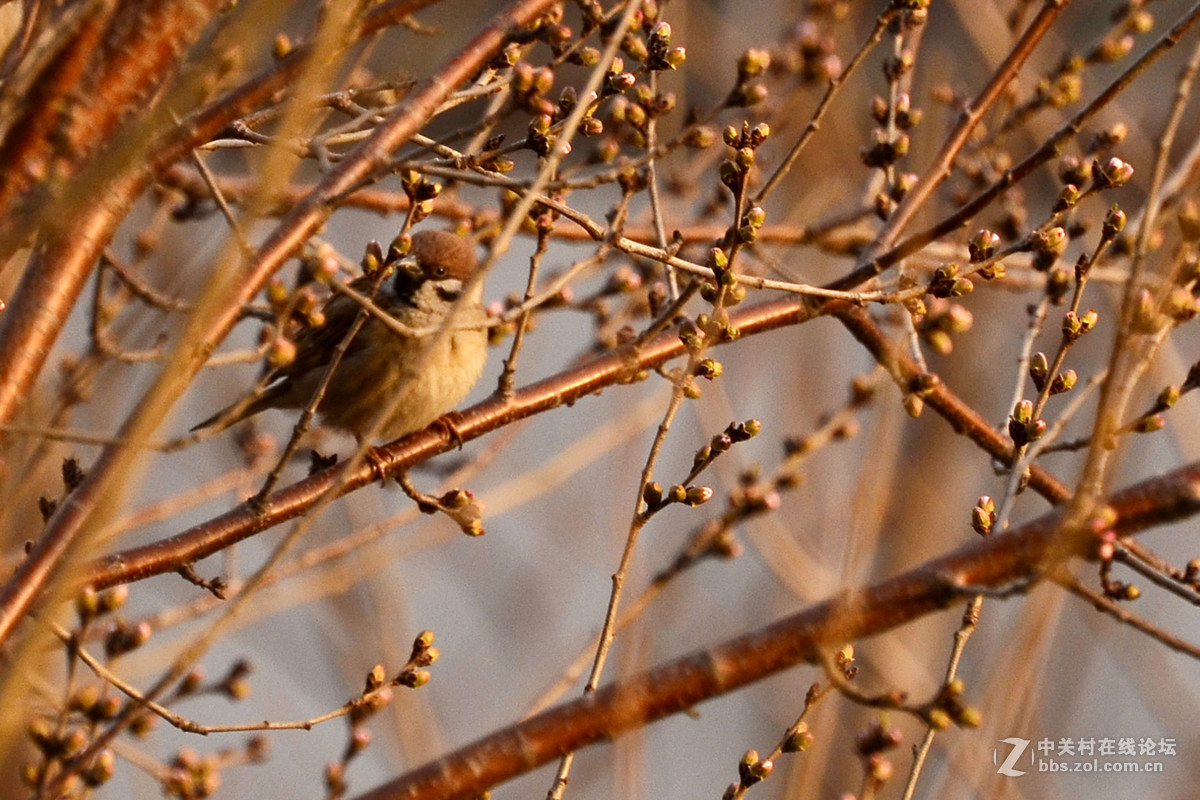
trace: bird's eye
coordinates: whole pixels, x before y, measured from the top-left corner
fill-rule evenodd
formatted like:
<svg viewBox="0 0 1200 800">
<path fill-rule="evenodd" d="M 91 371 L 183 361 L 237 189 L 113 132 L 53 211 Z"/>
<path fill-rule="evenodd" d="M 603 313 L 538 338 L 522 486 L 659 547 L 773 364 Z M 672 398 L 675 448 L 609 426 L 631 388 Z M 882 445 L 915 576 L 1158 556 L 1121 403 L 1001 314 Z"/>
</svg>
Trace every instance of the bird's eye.
<svg viewBox="0 0 1200 800">
<path fill-rule="evenodd" d="M 447 269 L 443 266 L 439 266 L 434 268 L 433 273 L 434 278 L 441 279 L 447 277 L 448 273 Z"/>
</svg>

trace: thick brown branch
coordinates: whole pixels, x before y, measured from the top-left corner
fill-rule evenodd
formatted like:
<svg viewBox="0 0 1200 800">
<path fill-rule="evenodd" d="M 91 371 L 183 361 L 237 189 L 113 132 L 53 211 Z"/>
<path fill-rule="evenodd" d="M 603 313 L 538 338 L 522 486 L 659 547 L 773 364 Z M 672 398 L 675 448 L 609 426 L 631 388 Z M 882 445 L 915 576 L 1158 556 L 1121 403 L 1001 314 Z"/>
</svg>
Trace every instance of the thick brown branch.
<svg viewBox="0 0 1200 800">
<path fill-rule="evenodd" d="M 1003 595 L 1026 591 L 1068 558 L 1091 555 L 1099 540 L 1060 535 L 1061 514 L 1055 511 L 1006 534 L 985 538 L 872 587 L 834 597 L 770 625 L 659 666 L 626 681 L 566 703 L 483 738 L 361 796 L 358 800 L 450 800 L 474 796 L 578 748 L 605 741 L 803 662 L 816 663 L 820 649 L 883 633 L 981 592 Z M 1119 537 L 1200 512 L 1200 466 L 1200 461 L 1132 487 L 1108 499 L 1117 515 L 1113 530 Z"/>
<path fill-rule="evenodd" d="M 377 128 L 371 138 L 327 175 L 312 196 L 284 218 L 254 257 L 247 273 L 241 277 L 234 296 L 207 321 L 205 334 L 190 343 L 189 353 L 161 389 L 165 393 L 185 382 L 200 369 L 205 355 L 221 342 L 239 318 L 241 305 L 255 295 L 272 273 L 302 246 L 332 212 L 331 201 L 385 163 L 389 153 L 417 132 L 456 86 L 470 78 L 505 41 L 510 32 L 535 18 L 558 0 L 519 0 L 498 16 L 432 77 L 421 83 L 391 117 Z M 66 556 L 96 509 L 104 503 L 114 478 L 126 465 L 129 455 L 121 447 L 107 448 L 69 502 L 52 518 L 40 540 L 0 592 L 0 646 L 6 641 Z M 121 437 L 136 441 L 147 435 L 154 420 L 135 414 L 122 429 Z"/>
<path fill-rule="evenodd" d="M 176 68 L 179 55 L 192 43 L 224 2 L 210 0 L 206 3 L 154 4 L 147 10 L 133 3 L 117 12 L 108 31 L 105 16 L 85 17 L 67 50 L 71 58 L 54 59 L 23 109 L 23 117 L 8 128 L 0 149 L 0 218 L 0 263 L 4 263 L 45 219 L 52 223 L 0 323 L 0 422 L 10 422 L 26 398 L 100 251 L 133 199 L 118 193 L 109 202 L 95 203 L 95 190 L 66 189 L 86 171 L 110 133 L 143 106 L 144 97 L 161 88 Z M 89 186 L 108 186 L 102 174 L 77 182 Z M 142 169 L 139 159 L 126 152 L 122 158 Z"/>
<path fill-rule="evenodd" d="M 84 582 L 102 588 L 172 571 L 304 513 L 334 485 L 343 494 L 377 481 L 380 468 L 389 476 L 455 446 L 445 431 L 436 426 L 378 449 L 373 464 L 360 464 L 351 475 L 338 465 L 271 494 L 262 509 L 243 505 L 174 537 L 107 557 L 89 569 Z M 631 348 L 615 351 L 586 364 L 521 389 L 509 401 L 494 397 L 464 411 L 454 428 L 463 442 L 525 417 L 573 402 L 613 384 L 634 380 L 640 374 L 684 353 L 684 347 L 674 330 L 661 334 L 636 351 Z M 815 314 L 796 301 L 783 300 L 747 307 L 730 320 L 746 336 L 810 319 Z"/>
<path fill-rule="evenodd" d="M 379 465 L 390 475 L 450 449 L 454 445 L 437 426 L 379 449 L 376 465 L 361 465 L 349 476 L 341 466 L 325 470 L 269 496 L 263 509 L 243 505 L 173 537 L 104 558 L 88 571 L 82 582 L 102 588 L 176 570 L 304 513 L 335 484 L 341 494 L 353 491 L 377 480 Z M 514 421 L 574 401 L 610 385 L 629 380 L 640 371 L 653 368 L 685 352 L 675 332 L 667 332 L 651 341 L 639 351 L 619 351 L 522 389 L 507 403 L 496 397 L 465 410 L 456 431 L 465 442 Z M 915 364 L 888 339 L 862 307 L 839 301 L 829 302 L 818 312 L 797 301 L 781 300 L 741 309 L 731 315 L 731 323 L 746 336 L 807 320 L 819 313 L 835 314 L 890 372 L 903 389 L 919 372 Z M 940 384 L 925 396 L 925 403 L 993 457 L 1002 460 L 1011 460 L 1013 444 L 945 386 Z M 1040 466 L 1031 466 L 1030 486 L 1057 505 L 1070 497 L 1070 490 Z"/>
<path fill-rule="evenodd" d="M 41 221 L 62 222 L 58 199 L 79 208 L 91 203 L 93 195 L 66 191 L 86 171 L 99 151 L 112 144 L 118 129 L 147 108 L 147 99 L 162 89 L 177 71 L 185 51 L 205 29 L 209 20 L 226 4 L 221 0 L 177 4 L 140 2 L 116 4 L 111 13 L 84 15 L 63 54 L 53 59 L 32 88 L 32 95 L 22 108 L 22 116 L 9 127 L 0 149 L 0 172 L 12 179 L 0 183 L 0 261 L 5 260 Z"/>
<path fill-rule="evenodd" d="M 839 319 L 862 345 L 869 350 L 879 364 L 886 368 L 903 391 L 910 392 L 915 381 L 922 373 L 917 364 L 888 338 L 863 307 L 838 301 L 827 304 L 826 311 Z M 922 393 L 924 403 L 949 422 L 957 432 L 965 435 L 993 457 L 1005 464 L 1011 463 L 1014 451 L 1011 439 L 989 424 L 945 385 L 939 382 L 932 389 Z M 1070 499 L 1071 490 L 1038 465 L 1034 464 L 1030 466 L 1029 485 L 1055 505 Z"/>
<path fill-rule="evenodd" d="M 91 176 L 94 183 L 104 186 L 104 203 L 91 202 L 92 192 L 78 192 L 89 201 L 76 207 L 70 224 L 60 226 L 65 232 L 42 253 L 36 275 L 28 270 L 0 320 L 0 424 L 12 421 L 23 403 L 91 269 L 129 209 L 148 184 L 193 149 L 214 136 L 229 123 L 255 109 L 290 84 L 312 52 L 310 47 L 300 47 L 259 75 L 199 111 L 168 132 L 143 155 L 129 158 L 123 164 L 108 164 L 109 174 Z M 376 32 L 436 0 L 394 0 L 376 7 L 363 17 L 357 39 Z M 66 210 L 55 207 L 54 216 L 61 221 Z M 34 226 L 26 225 L 20 232 L 23 237 Z"/>
</svg>

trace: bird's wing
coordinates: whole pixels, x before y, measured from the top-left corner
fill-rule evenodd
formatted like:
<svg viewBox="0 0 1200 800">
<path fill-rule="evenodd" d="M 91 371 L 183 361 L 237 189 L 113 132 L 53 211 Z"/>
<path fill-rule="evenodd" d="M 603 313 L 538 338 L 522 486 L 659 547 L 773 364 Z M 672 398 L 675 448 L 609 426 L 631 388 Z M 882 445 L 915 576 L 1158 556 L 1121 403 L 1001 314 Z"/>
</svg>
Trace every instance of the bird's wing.
<svg viewBox="0 0 1200 800">
<path fill-rule="evenodd" d="M 334 352 L 350 329 L 361 308 L 353 299 L 342 294 L 329 299 L 324 308 L 325 322 L 317 327 L 305 327 L 295 336 L 296 354 L 292 362 L 277 369 L 274 374 L 275 379 L 286 379 L 320 369 L 328 364 Z M 366 346 L 368 340 L 360 332 L 350 343 L 343 358 L 347 358 Z M 369 291 L 369 286 L 358 286 L 359 280 L 350 285 L 360 291 Z M 368 318 L 367 325 L 372 321 Z"/>
</svg>

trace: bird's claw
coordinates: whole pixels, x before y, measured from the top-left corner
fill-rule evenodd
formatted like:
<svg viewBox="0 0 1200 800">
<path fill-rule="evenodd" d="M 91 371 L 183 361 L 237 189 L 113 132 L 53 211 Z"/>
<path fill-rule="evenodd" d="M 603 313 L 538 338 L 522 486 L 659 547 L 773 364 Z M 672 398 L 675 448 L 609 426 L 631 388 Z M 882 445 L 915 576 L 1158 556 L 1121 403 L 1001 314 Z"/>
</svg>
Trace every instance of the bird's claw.
<svg viewBox="0 0 1200 800">
<path fill-rule="evenodd" d="M 384 452 L 381 448 L 374 446 L 370 446 L 364 452 L 363 458 L 365 462 L 369 467 L 373 476 L 373 480 L 378 480 L 381 484 L 386 486 L 388 481 L 387 462 Z"/>
<path fill-rule="evenodd" d="M 451 444 L 457 449 L 461 450 L 465 441 L 459 428 L 463 421 L 462 415 L 456 411 L 450 411 L 440 417 L 431 423 L 431 427 L 436 427 L 449 439 Z"/>
</svg>

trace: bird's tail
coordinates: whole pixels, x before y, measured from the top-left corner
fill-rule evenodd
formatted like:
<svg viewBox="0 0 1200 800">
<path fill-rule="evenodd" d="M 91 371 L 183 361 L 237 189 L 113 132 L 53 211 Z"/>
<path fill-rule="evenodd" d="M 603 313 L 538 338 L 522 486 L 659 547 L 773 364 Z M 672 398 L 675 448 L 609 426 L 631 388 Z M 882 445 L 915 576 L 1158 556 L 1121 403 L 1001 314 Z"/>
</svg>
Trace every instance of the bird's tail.
<svg viewBox="0 0 1200 800">
<path fill-rule="evenodd" d="M 190 433 L 215 427 L 214 433 L 218 433 L 241 421 L 257 414 L 271 406 L 273 398 L 272 388 L 263 392 L 249 395 L 224 408 L 190 428 Z"/>
</svg>

